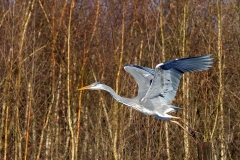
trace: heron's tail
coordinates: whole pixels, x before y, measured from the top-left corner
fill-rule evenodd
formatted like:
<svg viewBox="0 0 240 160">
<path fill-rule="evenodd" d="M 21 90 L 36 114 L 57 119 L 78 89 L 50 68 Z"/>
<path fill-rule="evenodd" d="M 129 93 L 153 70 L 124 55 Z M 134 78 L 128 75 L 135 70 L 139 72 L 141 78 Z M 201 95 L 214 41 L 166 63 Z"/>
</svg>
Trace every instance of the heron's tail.
<svg viewBox="0 0 240 160">
<path fill-rule="evenodd" d="M 174 112 L 179 110 L 183 110 L 183 108 L 178 107 L 171 105 L 169 105 L 171 109 L 172 107 L 173 110 L 166 113 Z"/>
</svg>

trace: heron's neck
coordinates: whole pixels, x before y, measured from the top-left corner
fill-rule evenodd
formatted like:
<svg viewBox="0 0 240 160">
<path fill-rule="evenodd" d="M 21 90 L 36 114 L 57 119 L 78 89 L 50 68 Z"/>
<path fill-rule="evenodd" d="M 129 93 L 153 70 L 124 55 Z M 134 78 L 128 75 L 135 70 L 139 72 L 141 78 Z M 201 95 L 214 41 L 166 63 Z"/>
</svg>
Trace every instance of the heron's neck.
<svg viewBox="0 0 240 160">
<path fill-rule="evenodd" d="M 132 103 L 133 99 L 128 98 L 119 96 L 112 88 L 106 85 L 105 84 L 103 90 L 104 90 L 110 93 L 114 99 L 121 103 L 126 104 L 124 105 L 131 106 L 131 108 L 133 104 Z"/>
</svg>

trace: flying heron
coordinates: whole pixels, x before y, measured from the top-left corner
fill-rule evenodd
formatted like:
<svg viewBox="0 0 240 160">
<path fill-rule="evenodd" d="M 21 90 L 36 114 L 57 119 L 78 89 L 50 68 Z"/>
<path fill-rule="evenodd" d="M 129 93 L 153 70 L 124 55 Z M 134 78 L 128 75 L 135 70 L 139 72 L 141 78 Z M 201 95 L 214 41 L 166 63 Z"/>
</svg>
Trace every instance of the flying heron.
<svg viewBox="0 0 240 160">
<path fill-rule="evenodd" d="M 181 124 L 177 121 L 171 119 L 179 119 L 186 125 L 180 118 L 167 114 L 182 109 L 171 104 L 176 94 L 179 84 L 180 80 L 182 76 L 185 72 L 191 72 L 207 70 L 212 66 L 213 62 L 210 54 L 204 56 L 192 57 L 170 60 L 166 62 L 156 65 L 155 69 L 140 66 L 131 64 L 124 67 L 127 72 L 133 76 L 138 85 L 138 95 L 134 98 L 128 98 L 119 96 L 112 88 L 100 82 L 96 82 L 90 85 L 81 88 L 78 90 L 83 90 L 87 89 L 94 90 L 104 90 L 110 93 L 115 100 L 141 112 L 148 115 L 152 115 L 162 120 L 170 121 L 175 123 L 189 133 Z"/>
</svg>

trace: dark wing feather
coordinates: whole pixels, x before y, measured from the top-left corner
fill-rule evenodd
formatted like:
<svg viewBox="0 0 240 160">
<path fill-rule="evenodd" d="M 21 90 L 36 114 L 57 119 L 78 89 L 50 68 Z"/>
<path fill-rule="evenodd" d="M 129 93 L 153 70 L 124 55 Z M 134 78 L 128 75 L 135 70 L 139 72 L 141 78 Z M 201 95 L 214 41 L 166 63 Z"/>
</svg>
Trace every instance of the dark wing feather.
<svg viewBox="0 0 240 160">
<path fill-rule="evenodd" d="M 154 98 L 158 96 L 160 96 L 162 103 L 169 104 L 173 101 L 177 91 L 179 83 L 183 73 L 187 72 L 191 72 L 198 71 L 207 70 L 210 66 L 211 68 L 213 58 L 210 58 L 211 55 L 204 55 L 206 56 L 193 57 L 177 59 L 168 61 L 164 63 L 158 64 L 155 69 L 155 72 L 153 81 L 146 94 L 142 99 L 142 103 L 146 101 L 148 99 Z"/>
</svg>

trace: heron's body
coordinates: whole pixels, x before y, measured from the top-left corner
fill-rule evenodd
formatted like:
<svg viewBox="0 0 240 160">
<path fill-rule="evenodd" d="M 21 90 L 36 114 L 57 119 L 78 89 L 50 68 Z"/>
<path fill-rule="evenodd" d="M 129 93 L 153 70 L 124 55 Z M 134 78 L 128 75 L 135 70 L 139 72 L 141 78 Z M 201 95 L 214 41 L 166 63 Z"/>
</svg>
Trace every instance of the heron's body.
<svg viewBox="0 0 240 160">
<path fill-rule="evenodd" d="M 99 82 L 96 82 L 88 86 L 81 88 L 80 90 L 88 89 L 95 90 L 104 90 L 110 93 L 114 99 L 145 114 L 155 116 L 160 119 L 165 120 L 169 120 L 172 118 L 179 118 L 168 114 L 169 112 L 173 112 L 181 109 L 181 108 L 171 105 L 172 101 L 173 101 L 177 91 L 182 74 L 186 72 L 190 72 L 207 70 L 212 64 L 212 58 L 209 57 L 212 55 L 204 55 L 206 56 L 193 57 L 177 59 L 158 64 L 155 69 L 134 65 L 128 65 L 124 67 L 125 70 L 130 74 L 131 74 L 136 81 L 138 85 L 138 95 L 134 98 L 127 98 L 119 96 L 112 88 L 106 85 Z"/>
</svg>

